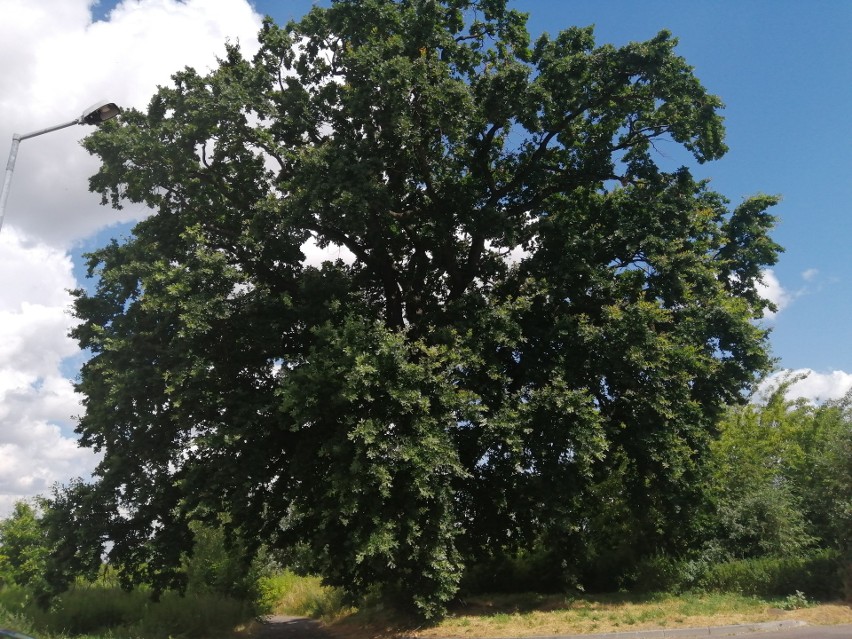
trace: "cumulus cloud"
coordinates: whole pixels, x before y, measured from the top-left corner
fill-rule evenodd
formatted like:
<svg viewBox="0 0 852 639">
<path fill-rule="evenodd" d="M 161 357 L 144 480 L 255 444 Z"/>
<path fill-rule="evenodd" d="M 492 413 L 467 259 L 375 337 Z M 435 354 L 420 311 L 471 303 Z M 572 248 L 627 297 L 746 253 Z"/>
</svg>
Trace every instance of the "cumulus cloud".
<svg viewBox="0 0 852 639">
<path fill-rule="evenodd" d="M 787 390 L 787 398 L 792 399 L 802 398 L 814 403 L 842 398 L 852 387 L 852 374 L 842 371 L 818 372 L 808 368 L 801 369 L 788 369 L 777 372 L 769 376 L 760 386 L 759 393 L 766 394 L 786 379 L 800 378 Z"/>
<path fill-rule="evenodd" d="M 73 390 L 72 382 L 61 373 L 60 366 L 62 360 L 78 353 L 77 345 L 67 335 L 75 322 L 68 310 L 71 299 L 67 290 L 74 286 L 70 257 L 63 251 L 21 234 L 14 227 L 4 229 L 0 235 L 0 280 L 5 284 L 0 299 L 0 516 L 8 513 L 15 500 L 47 492 L 52 484 L 90 473 L 96 462 L 95 454 L 78 447 L 73 432 L 73 417 L 82 413 L 80 398 Z"/>
<path fill-rule="evenodd" d="M 91 451 L 78 448 L 73 431 L 73 417 L 83 412 L 80 399 L 62 370 L 62 362 L 81 357 L 76 343 L 67 336 L 73 324 L 68 289 L 77 288 L 68 251 L 79 241 L 112 224 L 143 218 L 149 211 L 131 207 L 119 212 L 99 205 L 98 198 L 88 192 L 88 177 L 97 170 L 97 162 L 78 145 L 90 128 L 76 125 L 21 142 L 0 240 L 0 432 L 0 517 L 8 512 L 14 500 L 46 492 L 53 483 L 89 474 L 97 461 Z M 95 21 L 91 13 L 92 0 L 0 0 L 0 56 L 5 64 L 0 79 L 0 144 L 7 154 L 13 133 L 29 133 L 74 120 L 90 105 L 104 98 L 126 107 L 145 109 L 157 86 L 168 84 L 173 73 L 189 65 L 202 73 L 214 68 L 226 41 L 238 42 L 247 56 L 256 52 L 261 19 L 246 0 L 125 0 L 114 7 L 105 20 Z"/>
<path fill-rule="evenodd" d="M 792 301 L 793 296 L 783 287 L 772 269 L 766 269 L 762 271 L 761 280 L 757 287 L 758 293 L 765 299 L 776 305 L 776 312 L 765 312 L 764 318 L 772 319 Z"/>
<path fill-rule="evenodd" d="M 203 72 L 214 67 L 226 41 L 239 42 L 247 55 L 256 51 L 261 18 L 245 0 L 127 0 L 117 5 L 105 21 L 93 21 L 89 8 L 91 0 L 0 0 L 0 55 L 4 61 L 4 73 L 0 75 L 0 140 L 10 140 L 13 132 L 26 133 L 76 119 L 89 105 L 104 97 L 124 107 L 144 108 L 158 85 L 169 84 L 171 74 L 189 65 Z M 97 198 L 87 192 L 87 179 L 97 169 L 97 162 L 77 145 L 89 127 L 76 126 L 22 142 L 10 196 L 6 223 L 60 247 L 89 235 L 107 224 L 137 218 L 145 214 L 142 209 L 115 212 L 98 206 Z"/>
</svg>

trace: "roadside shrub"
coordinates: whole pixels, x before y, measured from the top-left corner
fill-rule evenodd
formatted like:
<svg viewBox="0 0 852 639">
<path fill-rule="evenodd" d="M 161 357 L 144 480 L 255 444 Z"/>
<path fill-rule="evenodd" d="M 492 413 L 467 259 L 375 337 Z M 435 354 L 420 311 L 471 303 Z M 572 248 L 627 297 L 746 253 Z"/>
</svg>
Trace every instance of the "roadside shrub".
<svg viewBox="0 0 852 639">
<path fill-rule="evenodd" d="M 678 593 L 688 590 L 695 585 L 696 579 L 694 562 L 690 562 L 663 555 L 656 555 L 643 560 L 628 574 L 622 578 L 624 587 L 632 591 L 640 593 L 650 593 L 655 592 Z"/>
<path fill-rule="evenodd" d="M 4 596 L 3 602 L 0 606 L 0 627 L 5 628 L 12 628 L 22 633 L 35 636 L 36 630 L 31 620 L 26 615 L 21 612 L 15 612 L 8 604 Z M 16 609 L 21 606 L 15 606 Z"/>
<path fill-rule="evenodd" d="M 718 518 L 725 532 L 724 540 L 731 554 L 738 557 L 791 556 L 806 553 L 808 548 L 813 546 L 817 539 L 808 533 L 808 524 L 800 502 L 790 486 L 784 483 L 778 483 L 773 479 L 763 486 L 727 491 L 718 506 Z"/>
<path fill-rule="evenodd" d="M 31 606 L 26 611 L 40 628 L 76 634 L 90 634 L 107 629 L 128 625 L 138 620 L 142 611 L 146 608 L 149 601 L 148 595 L 140 591 L 126 592 L 118 588 L 84 587 L 72 589 L 58 596 L 53 602 L 49 610 Z"/>
<path fill-rule="evenodd" d="M 209 593 L 182 596 L 174 592 L 165 592 L 159 602 L 152 601 L 148 593 L 140 590 L 128 592 L 115 588 L 89 587 L 82 585 L 58 596 L 49 610 L 44 610 L 31 602 L 21 607 L 21 615 L 30 621 L 25 630 L 21 625 L 12 627 L 37 637 L 57 635 L 98 635 L 111 637 L 115 639 L 145 637 L 155 639 L 181 636 L 185 639 L 204 638 L 226 634 L 253 616 L 253 609 L 246 602 L 226 596 Z"/>
<path fill-rule="evenodd" d="M 330 621 L 350 611 L 345 602 L 345 593 L 340 589 L 323 585 L 320 576 L 300 576 L 287 569 L 275 575 L 262 577 L 258 579 L 256 607 L 260 614 L 282 613 L 306 616 Z"/>
<path fill-rule="evenodd" d="M 822 551 L 805 557 L 781 558 L 753 558 L 720 563 L 709 567 L 698 583 L 699 587 L 706 590 L 772 597 L 785 597 L 802 591 L 812 598 L 824 600 L 836 598 L 842 595 L 843 587 L 839 569 L 839 554 L 834 551 Z"/>
<path fill-rule="evenodd" d="M 784 610 L 798 610 L 798 609 L 810 607 L 811 603 L 803 591 L 797 590 L 795 594 L 788 595 L 785 599 L 781 607 Z"/>
<path fill-rule="evenodd" d="M 282 601 L 287 590 L 287 581 L 280 575 L 274 576 L 264 576 L 257 580 L 255 607 L 259 615 L 265 615 L 277 613 L 281 601 Z"/>
<path fill-rule="evenodd" d="M 253 609 L 247 602 L 231 597 L 216 594 L 188 595 L 184 597 L 174 592 L 165 594 L 159 602 L 148 602 L 144 616 L 138 621 L 127 635 L 131 637 L 179 637 L 205 639 L 212 637 L 230 634 L 230 631 L 252 617 Z"/>
<path fill-rule="evenodd" d="M 14 611 L 20 611 L 24 609 L 32 597 L 30 591 L 22 587 L 11 585 L 5 585 L 0 588 L 0 627 L 9 627 L 9 625 L 4 625 L 2 614 L 18 614 Z"/>
<path fill-rule="evenodd" d="M 482 561 L 467 567 L 460 584 L 460 592 L 469 595 L 487 593 L 513 593 L 531 591 L 549 593 L 561 591 L 566 586 L 561 562 L 555 560 L 552 554 L 544 550 L 523 552 L 513 556 L 502 556 Z"/>
<path fill-rule="evenodd" d="M 199 594 L 214 594 L 240 598 L 252 597 L 256 575 L 254 571 L 256 562 L 252 562 L 246 550 L 238 540 L 228 541 L 224 528 L 211 526 L 195 522 L 191 526 L 194 537 L 194 545 L 192 555 L 184 558 L 183 567 L 187 577 L 187 592 Z"/>
</svg>

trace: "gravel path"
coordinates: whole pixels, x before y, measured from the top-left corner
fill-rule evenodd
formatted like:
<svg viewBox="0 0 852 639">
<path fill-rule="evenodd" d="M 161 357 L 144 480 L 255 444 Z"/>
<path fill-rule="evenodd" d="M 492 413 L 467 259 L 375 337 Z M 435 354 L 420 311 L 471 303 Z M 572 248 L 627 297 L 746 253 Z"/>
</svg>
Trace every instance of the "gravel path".
<svg viewBox="0 0 852 639">
<path fill-rule="evenodd" d="M 263 618 L 263 625 L 256 639 L 288 639 L 292 638 L 309 639 L 331 639 L 331 635 L 322 629 L 318 621 L 302 617 L 272 615 Z"/>
</svg>

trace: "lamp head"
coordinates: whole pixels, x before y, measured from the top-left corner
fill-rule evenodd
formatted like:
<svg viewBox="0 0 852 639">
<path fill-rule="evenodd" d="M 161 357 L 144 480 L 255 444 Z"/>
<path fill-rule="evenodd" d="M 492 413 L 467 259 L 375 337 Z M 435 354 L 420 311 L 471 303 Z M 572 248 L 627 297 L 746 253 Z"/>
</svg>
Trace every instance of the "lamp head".
<svg viewBox="0 0 852 639">
<path fill-rule="evenodd" d="M 79 124 L 99 124 L 116 116 L 121 113 L 121 109 L 115 103 L 103 101 L 95 104 L 85 110 L 78 120 Z"/>
</svg>

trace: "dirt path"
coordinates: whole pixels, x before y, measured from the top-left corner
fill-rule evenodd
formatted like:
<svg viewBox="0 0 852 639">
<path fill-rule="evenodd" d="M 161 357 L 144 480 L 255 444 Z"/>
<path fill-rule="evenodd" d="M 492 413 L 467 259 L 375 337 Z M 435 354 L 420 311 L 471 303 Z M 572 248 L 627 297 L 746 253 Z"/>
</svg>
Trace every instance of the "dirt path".
<svg viewBox="0 0 852 639">
<path fill-rule="evenodd" d="M 331 635 L 322 629 L 318 621 L 302 617 L 272 615 L 264 618 L 262 627 L 255 637 L 259 639 L 288 639 L 292 638 L 311 639 L 332 639 Z"/>
</svg>

